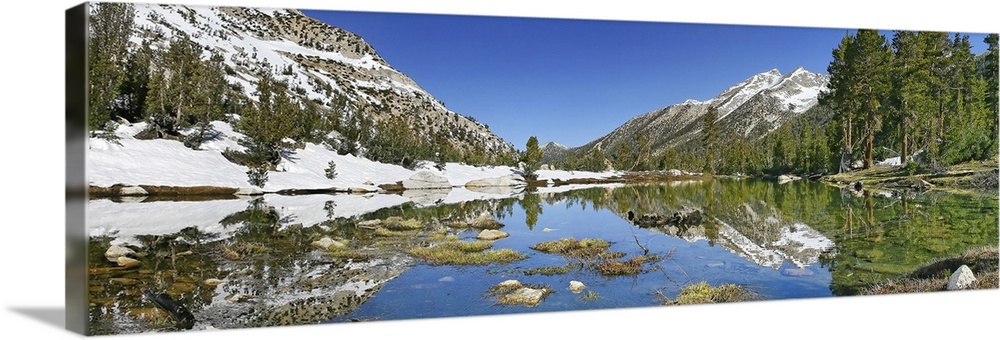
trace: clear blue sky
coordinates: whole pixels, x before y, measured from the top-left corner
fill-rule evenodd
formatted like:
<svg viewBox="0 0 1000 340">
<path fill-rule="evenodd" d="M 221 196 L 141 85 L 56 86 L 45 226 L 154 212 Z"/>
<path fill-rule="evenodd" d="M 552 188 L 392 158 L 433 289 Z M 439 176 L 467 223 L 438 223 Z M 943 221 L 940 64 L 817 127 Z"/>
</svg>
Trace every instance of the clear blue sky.
<svg viewBox="0 0 1000 340">
<path fill-rule="evenodd" d="M 831 51 L 848 31 L 836 29 L 552 19 L 331 11 L 303 11 L 309 16 L 360 35 L 392 66 L 410 77 L 451 110 L 489 125 L 493 132 L 522 149 L 529 136 L 536 135 L 540 142 L 554 141 L 570 146 L 580 146 L 609 132 L 632 117 L 687 99 L 706 100 L 750 76 L 776 68 L 785 73 L 800 67 L 824 74 L 831 59 Z M 983 35 L 969 34 L 976 53 L 984 51 Z"/>
</svg>

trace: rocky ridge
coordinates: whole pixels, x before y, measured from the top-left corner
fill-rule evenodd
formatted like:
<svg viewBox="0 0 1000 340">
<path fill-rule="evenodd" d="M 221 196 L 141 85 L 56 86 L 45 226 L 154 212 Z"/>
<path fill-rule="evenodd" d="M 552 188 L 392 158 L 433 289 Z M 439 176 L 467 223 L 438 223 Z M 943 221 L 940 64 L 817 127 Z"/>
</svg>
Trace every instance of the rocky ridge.
<svg viewBox="0 0 1000 340">
<path fill-rule="evenodd" d="M 390 118 L 402 120 L 415 134 L 429 140 L 435 134 L 447 136 L 448 141 L 465 150 L 483 150 L 489 157 L 514 153 L 513 146 L 494 134 L 484 124 L 451 111 L 407 76 L 394 68 L 358 35 L 311 18 L 294 9 L 281 9 L 135 4 L 137 32 L 132 40 L 136 43 L 149 40 L 154 48 L 164 48 L 172 37 L 185 35 L 205 48 L 203 59 L 214 53 L 221 55 L 227 68 L 227 81 L 242 89 L 251 98 L 255 98 L 255 85 L 262 73 L 270 71 L 278 82 L 287 84 L 291 95 L 318 103 L 325 110 L 346 110 L 350 114 L 360 114 L 379 122 Z"/>
</svg>

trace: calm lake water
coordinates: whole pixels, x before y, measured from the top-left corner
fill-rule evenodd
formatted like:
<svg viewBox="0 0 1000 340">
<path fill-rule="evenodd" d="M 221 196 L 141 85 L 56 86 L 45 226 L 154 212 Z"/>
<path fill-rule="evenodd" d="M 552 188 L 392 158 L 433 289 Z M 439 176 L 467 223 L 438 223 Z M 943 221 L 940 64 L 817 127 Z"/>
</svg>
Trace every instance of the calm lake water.
<svg viewBox="0 0 1000 340">
<path fill-rule="evenodd" d="M 588 188 L 558 192 L 494 193 L 495 198 L 447 204 L 414 204 L 396 195 L 342 195 L 266 196 L 258 199 L 193 202 L 131 202 L 91 201 L 90 209 L 91 317 L 94 334 L 131 333 L 153 329 L 176 330 L 163 316 L 150 316 L 152 303 L 140 297 L 143 289 L 166 292 L 188 307 L 198 320 L 194 329 L 459 316 L 651 306 L 662 306 L 666 298 L 675 298 L 682 287 L 697 282 L 742 284 L 769 300 L 853 295 L 871 282 L 904 274 L 927 262 L 977 246 L 998 245 L 998 202 L 996 196 L 937 193 L 855 193 L 814 182 L 800 181 L 781 185 L 764 180 L 718 180 L 714 181 Z M 435 265 L 410 255 L 409 250 L 434 244 L 443 234 L 474 241 L 478 229 L 446 227 L 452 222 L 469 220 L 486 213 L 501 222 L 508 237 L 493 241 L 492 249 L 508 248 L 526 256 L 523 260 L 483 265 Z M 532 270 L 578 264 L 565 256 L 532 250 L 532 245 L 565 238 L 605 240 L 626 257 L 657 254 L 658 260 L 644 264 L 642 273 L 606 276 L 585 265 L 568 266 L 568 270 L 552 275 L 533 274 Z M 536 306 L 501 305 L 488 293 L 491 286 L 510 279 L 555 290 Z M 136 269 L 118 270 L 102 254 L 110 244 L 125 242 L 136 245 L 142 265 Z M 396 216 L 421 222 L 419 230 L 389 234 L 358 226 L 356 222 Z M 351 252 L 330 253 L 310 247 L 311 242 L 324 237 L 341 240 Z M 581 294 L 567 290 L 571 279 L 587 285 Z"/>
</svg>

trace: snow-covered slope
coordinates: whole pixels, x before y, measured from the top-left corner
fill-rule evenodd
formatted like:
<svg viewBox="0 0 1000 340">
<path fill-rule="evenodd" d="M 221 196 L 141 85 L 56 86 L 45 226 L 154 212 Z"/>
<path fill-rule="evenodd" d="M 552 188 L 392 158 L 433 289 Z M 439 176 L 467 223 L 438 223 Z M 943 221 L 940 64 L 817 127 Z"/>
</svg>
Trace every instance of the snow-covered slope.
<svg viewBox="0 0 1000 340">
<path fill-rule="evenodd" d="M 469 149 L 482 150 L 488 155 L 511 154 L 513 146 L 492 133 L 485 125 L 451 111 L 407 76 L 394 68 L 358 35 L 305 16 L 299 10 L 256 8 L 134 4 L 137 14 L 135 20 L 137 30 L 131 41 L 137 44 L 147 40 L 154 49 L 164 48 L 172 38 L 184 35 L 205 48 L 203 58 L 216 54 L 222 56 L 227 69 L 227 81 L 240 86 L 248 97 L 255 99 L 256 84 L 261 74 L 268 70 L 279 82 L 286 83 L 291 95 L 318 103 L 329 109 L 339 109 L 334 97 L 344 96 L 355 109 L 353 113 L 365 115 L 377 121 L 390 116 L 401 117 L 415 133 L 429 139 L 431 132 L 442 132 L 456 145 Z"/>
<path fill-rule="evenodd" d="M 140 185 L 152 185 L 177 187 L 210 186 L 233 188 L 251 188 L 247 178 L 247 167 L 232 163 L 223 156 L 222 152 L 227 149 L 240 150 L 244 149 L 236 142 L 244 137 L 227 123 L 215 120 L 212 125 L 218 136 L 202 144 L 202 150 L 193 150 L 184 146 L 181 141 L 160 139 L 142 140 L 132 137 L 136 132 L 145 129 L 147 123 L 123 124 L 116 130 L 118 140 L 113 142 L 96 137 L 90 139 L 86 160 L 86 168 L 89 186 L 108 187 L 118 184 L 129 186 Z M 509 166 L 478 167 L 457 163 L 446 163 L 443 169 L 438 169 L 428 162 L 411 170 L 400 166 L 375 162 L 368 159 L 351 155 L 340 155 L 324 146 L 305 142 L 303 148 L 294 150 L 283 158 L 274 171 L 270 171 L 263 190 L 269 192 L 293 189 L 353 189 L 379 190 L 377 185 L 395 183 L 411 177 L 419 171 L 427 171 L 447 179 L 453 187 L 461 187 L 473 180 L 501 177 L 516 174 L 519 170 Z M 617 174 L 611 173 L 568 172 L 564 171 L 538 171 L 539 179 L 606 178 Z M 331 160 L 335 165 L 336 176 L 332 180 L 325 176 Z"/>
<path fill-rule="evenodd" d="M 811 72 L 800 67 L 786 74 L 774 69 L 752 76 L 728 88 L 715 97 L 705 100 L 691 99 L 634 117 L 609 133 L 581 147 L 584 151 L 597 147 L 604 149 L 606 153 L 611 153 L 620 142 L 631 143 L 640 133 L 652 139 L 654 151 L 685 144 L 701 130 L 703 117 L 710 107 L 715 106 L 719 111 L 719 125 L 724 132 L 733 131 L 752 138 L 759 137 L 777 128 L 782 123 L 816 105 L 818 94 L 827 88 L 828 76 Z"/>
</svg>

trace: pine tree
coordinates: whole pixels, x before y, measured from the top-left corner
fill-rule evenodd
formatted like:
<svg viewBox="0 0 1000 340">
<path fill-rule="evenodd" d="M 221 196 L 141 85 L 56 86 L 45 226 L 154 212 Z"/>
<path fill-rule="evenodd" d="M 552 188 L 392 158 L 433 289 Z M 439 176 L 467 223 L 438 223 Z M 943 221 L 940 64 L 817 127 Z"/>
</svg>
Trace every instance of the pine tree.
<svg viewBox="0 0 1000 340">
<path fill-rule="evenodd" d="M 651 141 L 646 137 L 645 133 L 639 133 L 636 139 L 635 155 L 634 156 L 635 160 L 629 170 L 649 170 L 649 158 L 651 157 L 652 151 Z"/>
<path fill-rule="evenodd" d="M 614 163 L 614 167 L 618 170 L 625 170 L 631 167 L 635 162 L 634 156 L 632 148 L 629 144 L 624 142 L 620 142 L 615 148 Z"/>
<path fill-rule="evenodd" d="M 927 85 L 930 74 L 926 67 L 927 61 L 923 54 L 925 49 L 922 45 L 923 40 L 918 38 L 917 32 L 905 31 L 896 31 L 892 41 L 892 46 L 894 50 L 893 65 L 892 89 L 890 97 L 894 128 L 899 132 L 900 156 L 901 162 L 904 166 L 908 162 L 912 152 L 914 123 L 922 116 L 926 116 L 922 112 L 927 111 L 927 101 L 929 89 Z"/>
<path fill-rule="evenodd" d="M 952 44 L 952 52 L 948 57 L 950 63 L 948 87 L 950 94 L 944 123 L 946 127 L 942 149 L 942 159 L 947 165 L 977 159 L 984 159 L 988 157 L 995 139 L 990 134 L 993 130 L 990 126 L 989 110 L 985 107 L 987 100 L 985 96 L 986 80 L 979 76 L 976 71 L 975 62 L 968 36 L 955 34 Z"/>
<path fill-rule="evenodd" d="M 990 149 L 987 154 L 992 155 L 996 155 L 998 151 L 997 138 L 999 132 L 998 129 L 998 118 L 1000 118 L 1000 103 L 998 103 L 998 96 L 1000 96 L 1000 85 L 997 84 L 1000 79 L 1000 68 L 998 68 L 998 59 L 1000 59 L 1000 51 L 998 51 L 998 40 L 1000 40 L 997 33 L 993 33 L 988 35 L 984 40 L 988 46 L 988 50 L 985 57 L 985 69 L 982 77 L 986 80 L 985 94 L 984 95 L 988 118 L 987 123 L 990 129 L 989 135 L 993 138 Z"/>
<path fill-rule="evenodd" d="M 537 138 L 534 136 L 530 136 L 526 144 L 526 149 L 520 160 L 524 163 L 524 168 L 525 176 L 534 177 L 536 171 L 540 168 L 543 154 L 539 147 Z"/>
<path fill-rule="evenodd" d="M 237 128 L 246 136 L 241 142 L 248 150 L 248 166 L 265 167 L 271 167 L 280 161 L 284 138 L 291 138 L 294 130 L 294 123 L 291 118 L 295 115 L 294 111 L 300 108 L 290 100 L 285 89 L 276 84 L 269 73 L 264 73 L 259 79 L 256 93 L 258 98 L 257 102 L 246 110 L 237 123 Z"/>
<path fill-rule="evenodd" d="M 704 164 L 703 171 L 714 174 L 718 166 L 718 159 L 720 156 L 720 129 L 717 123 L 719 116 L 718 107 L 710 106 L 703 118 L 703 126 L 701 134 L 701 140 L 704 151 Z"/>
<path fill-rule="evenodd" d="M 89 84 L 88 109 L 88 129 L 93 130 L 102 128 L 105 122 L 113 118 L 112 113 L 115 109 L 115 105 L 120 93 L 120 88 L 126 79 L 125 68 L 128 58 L 129 40 L 134 28 L 135 9 L 131 3 L 93 3 L 94 9 L 90 16 L 88 56 L 88 80 Z"/>
<path fill-rule="evenodd" d="M 882 105 L 890 90 L 889 76 L 891 71 L 889 65 L 891 55 L 885 37 L 874 30 L 858 30 L 855 46 L 855 57 L 853 61 L 859 69 L 854 72 L 857 90 L 861 102 L 860 113 L 864 120 L 865 155 L 863 168 L 867 169 L 871 167 L 873 163 L 874 139 L 876 133 L 881 129 L 884 116 L 882 109 Z"/>
<path fill-rule="evenodd" d="M 845 169 L 844 161 L 850 161 L 853 155 L 856 135 L 855 130 L 860 127 L 861 137 L 864 142 L 864 168 L 869 168 L 872 164 L 875 134 L 880 131 L 884 116 L 882 105 L 890 90 L 889 76 L 890 72 L 889 63 L 891 55 L 887 41 L 878 31 L 861 29 L 854 35 L 845 36 L 838 47 L 833 52 L 834 59 L 828 68 L 831 94 L 827 98 L 831 107 L 838 111 L 838 124 L 842 129 L 842 143 L 841 172 Z"/>
</svg>

